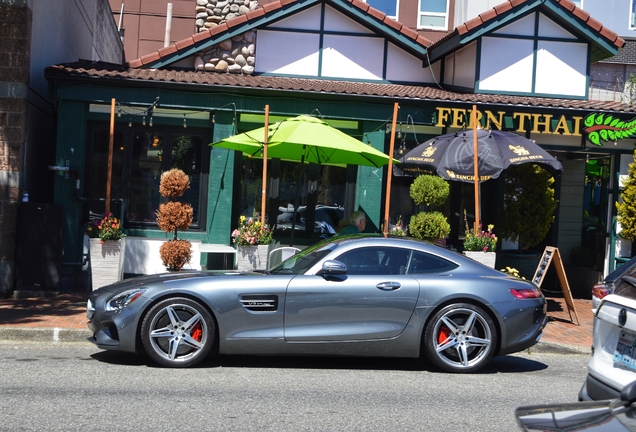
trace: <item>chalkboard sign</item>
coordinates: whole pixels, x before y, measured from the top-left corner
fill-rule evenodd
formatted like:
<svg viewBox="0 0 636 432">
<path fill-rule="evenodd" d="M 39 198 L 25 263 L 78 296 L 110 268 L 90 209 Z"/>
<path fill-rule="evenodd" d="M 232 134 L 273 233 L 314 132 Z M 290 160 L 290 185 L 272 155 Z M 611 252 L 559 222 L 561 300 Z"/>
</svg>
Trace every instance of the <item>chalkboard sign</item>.
<svg viewBox="0 0 636 432">
<path fill-rule="evenodd" d="M 532 280 L 540 288 L 546 273 L 551 263 L 554 262 L 557 275 L 570 316 L 571 321 L 574 322 L 572 318 L 572 312 L 576 320 L 576 324 L 580 325 L 569 286 L 560 254 L 558 248 L 549 246 L 544 250 Z"/>
</svg>

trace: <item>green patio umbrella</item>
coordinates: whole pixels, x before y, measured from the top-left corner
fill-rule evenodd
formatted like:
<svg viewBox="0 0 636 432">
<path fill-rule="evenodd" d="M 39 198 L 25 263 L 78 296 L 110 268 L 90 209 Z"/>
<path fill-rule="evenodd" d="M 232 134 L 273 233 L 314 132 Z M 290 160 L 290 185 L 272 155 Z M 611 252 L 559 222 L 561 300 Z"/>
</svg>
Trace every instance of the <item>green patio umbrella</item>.
<svg viewBox="0 0 636 432">
<path fill-rule="evenodd" d="M 341 166 L 348 165 L 360 165 L 378 167 L 388 164 L 389 157 L 375 148 L 332 127 L 325 121 L 315 117 L 304 115 L 287 119 L 268 126 L 268 158 L 299 162 Z M 238 151 L 249 157 L 262 157 L 264 132 L 264 127 L 226 138 L 210 145 Z"/>
<path fill-rule="evenodd" d="M 324 120 L 312 116 L 303 115 L 287 119 L 268 126 L 267 143 L 265 144 L 265 127 L 228 137 L 210 145 L 242 152 L 246 157 L 262 158 L 267 144 L 267 158 L 304 163 L 311 163 L 336 166 L 357 165 L 369 166 L 377 168 L 389 164 L 389 156 L 331 126 Z M 291 240 L 293 241 L 294 228 L 292 225 Z M 294 205 L 295 213 L 298 206 Z M 296 221 L 294 213 L 293 224 Z M 394 163 L 399 162 L 394 159 Z"/>
</svg>

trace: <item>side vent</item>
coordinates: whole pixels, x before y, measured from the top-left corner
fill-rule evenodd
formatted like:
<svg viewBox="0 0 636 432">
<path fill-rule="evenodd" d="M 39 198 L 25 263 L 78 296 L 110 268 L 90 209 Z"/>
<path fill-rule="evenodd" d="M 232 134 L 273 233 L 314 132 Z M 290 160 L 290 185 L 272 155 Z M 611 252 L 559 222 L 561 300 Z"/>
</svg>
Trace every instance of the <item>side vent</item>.
<svg viewBox="0 0 636 432">
<path fill-rule="evenodd" d="M 273 312 L 277 311 L 278 307 L 278 297 L 275 295 L 242 295 L 240 301 L 243 306 L 248 310 L 254 312 Z"/>
</svg>

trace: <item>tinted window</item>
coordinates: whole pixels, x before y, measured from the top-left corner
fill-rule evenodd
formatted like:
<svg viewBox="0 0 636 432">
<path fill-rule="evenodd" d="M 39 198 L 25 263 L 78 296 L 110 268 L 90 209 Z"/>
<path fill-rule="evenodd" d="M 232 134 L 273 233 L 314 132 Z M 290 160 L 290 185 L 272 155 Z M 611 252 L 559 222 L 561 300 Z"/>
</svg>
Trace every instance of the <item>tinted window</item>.
<svg viewBox="0 0 636 432">
<path fill-rule="evenodd" d="M 630 270 L 616 282 L 617 286 L 614 292 L 616 294 L 628 298 L 636 300 L 636 266 Z"/>
<path fill-rule="evenodd" d="M 410 255 L 410 250 L 401 248 L 385 247 L 368 247 L 347 251 L 335 259 L 342 262 L 347 266 L 347 274 L 352 275 L 390 275 L 405 274 L 407 269 Z"/>
<path fill-rule="evenodd" d="M 421 274 L 436 273 L 450 271 L 458 267 L 458 265 L 452 262 L 437 256 L 431 254 L 420 252 L 414 252 L 411 261 L 410 266 L 408 270 L 408 274 Z"/>
</svg>

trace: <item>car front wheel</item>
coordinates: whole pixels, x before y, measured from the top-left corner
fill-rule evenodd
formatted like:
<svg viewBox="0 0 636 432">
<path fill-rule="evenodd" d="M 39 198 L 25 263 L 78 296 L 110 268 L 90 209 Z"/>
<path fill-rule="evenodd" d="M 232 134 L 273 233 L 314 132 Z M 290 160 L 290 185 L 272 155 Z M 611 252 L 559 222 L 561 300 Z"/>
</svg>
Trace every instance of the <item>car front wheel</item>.
<svg viewBox="0 0 636 432">
<path fill-rule="evenodd" d="M 426 356 L 436 365 L 445 371 L 462 373 L 473 372 L 484 366 L 492 356 L 496 346 L 497 338 L 496 328 L 490 316 L 477 306 L 465 303 L 459 303 L 446 306 L 435 314 L 426 328 L 424 338 L 424 348 Z"/>
<path fill-rule="evenodd" d="M 171 298 L 162 301 L 153 306 L 143 319 L 141 338 L 146 352 L 152 360 L 162 366 L 169 367 L 189 367 L 203 360 L 211 351 L 215 335 L 215 324 L 210 314 L 201 304 L 186 298 Z"/>
</svg>

